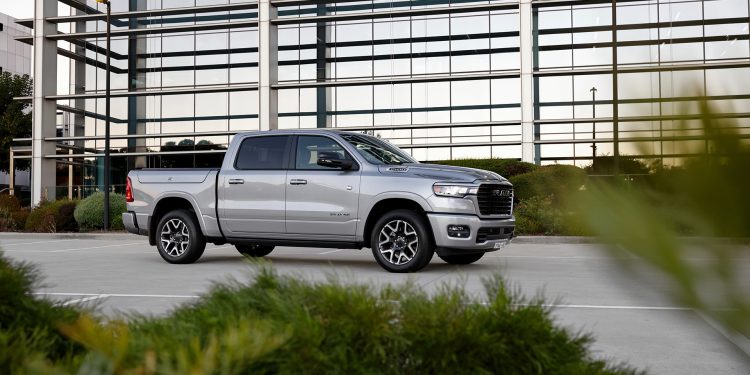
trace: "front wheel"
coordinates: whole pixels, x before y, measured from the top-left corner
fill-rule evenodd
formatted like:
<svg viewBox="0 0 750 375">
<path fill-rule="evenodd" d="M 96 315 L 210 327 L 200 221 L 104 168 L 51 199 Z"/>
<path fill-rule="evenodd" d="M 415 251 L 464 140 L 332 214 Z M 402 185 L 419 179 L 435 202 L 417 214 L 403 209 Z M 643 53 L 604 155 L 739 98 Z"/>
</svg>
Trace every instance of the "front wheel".
<svg viewBox="0 0 750 375">
<path fill-rule="evenodd" d="M 158 234 L 157 248 L 162 258 L 169 263 L 180 264 L 186 264 L 195 262 L 200 258 L 205 249 L 206 241 L 194 216 L 191 212 L 184 210 L 175 210 L 164 215 L 157 226 Z"/>
<path fill-rule="evenodd" d="M 415 272 L 426 266 L 430 261 L 434 253 L 433 240 L 429 231 L 424 217 L 413 211 L 405 210 L 395 210 L 387 213 L 376 222 L 371 235 L 371 247 L 374 256 L 379 265 L 388 271 L 397 273 L 410 272 Z"/>
<path fill-rule="evenodd" d="M 275 247 L 270 245 L 259 245 L 255 244 L 251 245 L 244 245 L 238 244 L 234 247 L 242 254 L 249 257 L 263 257 L 267 255 L 273 251 Z"/>
<path fill-rule="evenodd" d="M 483 257 L 485 253 L 475 253 L 471 254 L 466 254 L 452 255 L 438 256 L 447 263 L 457 265 L 465 265 L 473 263 L 479 260 Z"/>
</svg>

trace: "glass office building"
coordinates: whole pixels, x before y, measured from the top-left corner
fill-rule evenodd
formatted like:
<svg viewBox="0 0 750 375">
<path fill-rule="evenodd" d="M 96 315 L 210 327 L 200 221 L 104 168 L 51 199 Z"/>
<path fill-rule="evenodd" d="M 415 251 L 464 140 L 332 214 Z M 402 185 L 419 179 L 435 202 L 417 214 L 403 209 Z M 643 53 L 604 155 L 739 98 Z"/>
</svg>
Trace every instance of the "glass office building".
<svg viewBox="0 0 750 375">
<path fill-rule="evenodd" d="M 218 166 L 232 135 L 244 131 L 325 127 L 378 134 L 424 161 L 476 157 L 514 158 L 541 164 L 557 163 L 590 164 L 594 155 L 639 155 L 669 162 L 680 155 L 673 143 L 685 137 L 675 131 L 679 123 L 697 125 L 695 98 L 704 91 L 712 104 L 744 130 L 750 125 L 750 50 L 748 0 L 665 1 L 531 0 L 509 1 L 427 0 L 419 1 L 207 0 L 111 0 L 113 14 L 111 51 L 113 183 L 123 184 L 127 169 L 138 167 L 189 167 Z M 19 21 L 34 28 L 34 36 L 23 40 L 34 45 L 35 64 L 34 135 L 32 142 L 34 199 L 49 195 L 55 185 L 101 186 L 105 117 L 105 7 L 92 0 L 36 0 L 36 19 Z M 56 179 L 48 174 L 55 170 L 69 170 Z"/>
</svg>

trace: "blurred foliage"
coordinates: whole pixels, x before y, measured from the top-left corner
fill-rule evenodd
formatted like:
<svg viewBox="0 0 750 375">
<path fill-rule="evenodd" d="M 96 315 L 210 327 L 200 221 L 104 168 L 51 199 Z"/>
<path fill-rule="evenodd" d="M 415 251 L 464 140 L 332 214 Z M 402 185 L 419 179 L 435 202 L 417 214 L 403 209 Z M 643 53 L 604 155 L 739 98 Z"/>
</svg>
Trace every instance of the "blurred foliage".
<svg viewBox="0 0 750 375">
<path fill-rule="evenodd" d="M 730 328 L 750 336 L 750 293 L 747 275 L 743 274 L 738 259 L 745 259 L 750 253 L 747 243 L 750 232 L 750 146 L 739 132 L 737 123 L 718 117 L 706 102 L 700 102 L 701 119 L 700 136 L 705 137 L 706 142 L 675 142 L 676 154 L 694 154 L 698 156 L 685 159 L 682 165 L 669 168 L 659 168 L 647 183 L 633 185 L 616 180 L 608 182 L 598 181 L 587 186 L 587 194 L 581 196 L 580 204 L 584 209 L 584 219 L 589 227 L 617 251 L 626 250 L 659 270 L 672 281 L 677 301 L 712 317 Z M 679 132 L 687 136 L 695 136 L 694 122 L 679 124 Z"/>
<path fill-rule="evenodd" d="M 484 280 L 486 292 L 483 297 L 471 296 L 461 287 L 446 286 L 429 296 L 414 284 L 376 289 L 370 286 L 344 283 L 334 278 L 316 284 L 292 277 L 281 277 L 263 265 L 251 284 L 233 282 L 216 285 L 206 296 L 163 317 L 130 316 L 127 322 L 116 320 L 102 321 L 83 311 L 35 298 L 31 293 L 37 286 L 37 272 L 26 264 L 10 263 L 0 255 L 0 373 L 77 374 L 321 374 L 486 373 L 509 374 L 633 374 L 638 372 L 627 366 L 593 358 L 588 348 L 592 340 L 588 335 L 570 332 L 554 324 L 550 310 L 541 299 L 527 300 L 509 288 L 499 276 Z"/>
<path fill-rule="evenodd" d="M 62 334 L 58 328 L 58 324 L 73 324 L 81 314 L 79 311 L 37 298 L 31 293 L 40 287 L 39 271 L 29 263 L 11 262 L 0 253 L 0 313 L 0 374 L 17 374 L 31 362 L 48 361 L 66 361 L 81 352 L 83 348 Z"/>
<path fill-rule="evenodd" d="M 0 171 L 7 172 L 10 168 L 10 146 L 14 138 L 31 138 L 31 102 L 13 100 L 14 97 L 26 96 L 30 96 L 33 88 L 33 80 L 27 74 L 21 75 L 13 74 L 9 72 L 0 72 Z M 29 160 L 19 159 L 16 162 L 16 169 L 20 169 L 25 170 L 29 168 Z"/>
<path fill-rule="evenodd" d="M 104 192 L 97 192 L 82 200 L 75 208 L 74 213 L 74 217 L 80 229 L 84 231 L 89 230 L 103 229 L 104 196 Z M 125 229 L 122 222 L 122 213 L 126 211 L 126 201 L 124 195 L 114 193 L 110 193 L 110 229 L 117 230 Z"/>
<path fill-rule="evenodd" d="M 437 164 L 466 167 L 485 170 L 497 173 L 506 178 L 536 170 L 539 167 L 534 164 L 510 159 L 488 158 L 490 159 L 466 159 L 446 160 L 436 161 L 433 163 Z"/>
</svg>

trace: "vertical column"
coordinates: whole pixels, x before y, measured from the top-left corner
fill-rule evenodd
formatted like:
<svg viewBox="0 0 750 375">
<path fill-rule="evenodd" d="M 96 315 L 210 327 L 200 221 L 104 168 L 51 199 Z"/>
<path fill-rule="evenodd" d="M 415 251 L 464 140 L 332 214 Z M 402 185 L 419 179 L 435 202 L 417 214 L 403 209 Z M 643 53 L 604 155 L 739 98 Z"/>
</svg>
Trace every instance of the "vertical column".
<svg viewBox="0 0 750 375">
<path fill-rule="evenodd" d="M 534 134 L 534 108 L 533 61 L 534 42 L 533 33 L 534 33 L 531 0 L 521 0 L 519 5 L 520 7 L 520 43 L 521 75 L 521 111 L 522 153 L 521 157 L 522 161 L 534 163 L 535 159 Z"/>
<path fill-rule="evenodd" d="M 56 170 L 56 160 L 43 158 L 48 154 L 54 154 L 56 150 L 55 143 L 44 141 L 45 137 L 54 137 L 56 133 L 56 101 L 46 100 L 45 96 L 57 94 L 57 42 L 45 39 L 45 35 L 55 34 L 57 30 L 56 25 L 45 21 L 45 17 L 57 16 L 57 0 L 35 0 L 34 27 L 33 31 L 34 41 L 33 49 L 34 55 L 33 121 L 32 130 L 32 205 L 37 205 L 44 199 L 55 200 Z"/>
<path fill-rule="evenodd" d="M 75 94 L 84 94 L 86 81 L 86 62 L 79 60 L 72 60 L 70 68 L 70 93 Z M 70 133 L 71 136 L 85 136 L 85 99 L 78 98 L 72 101 L 73 106 L 77 111 L 72 114 L 73 118 Z M 73 170 L 73 174 L 69 173 L 69 185 L 79 185 L 76 191 L 74 195 L 80 196 L 83 183 L 83 168 L 75 164 L 82 164 L 82 159 L 76 158 L 69 159 L 73 164 L 69 167 Z M 70 145 L 75 147 L 72 153 L 81 153 L 84 148 L 85 144 L 84 140 L 75 140 L 70 142 Z M 78 33 L 85 32 L 85 21 L 72 23 L 72 31 Z M 81 45 L 72 45 L 74 49 L 74 53 L 78 56 L 85 58 L 86 54 L 85 46 Z M 71 15 L 82 15 L 86 13 L 81 10 L 71 8 Z M 69 191 L 69 198 L 74 191 Z"/>
<path fill-rule="evenodd" d="M 330 54 L 330 50 L 327 45 L 330 41 L 330 27 L 324 22 L 319 22 L 316 26 L 317 37 L 316 48 L 316 82 L 325 82 L 330 76 L 330 64 L 326 61 Z M 331 87 L 318 87 L 316 90 L 317 102 L 316 115 L 318 128 L 324 128 L 331 127 L 331 116 L 328 115 L 331 109 Z M 325 2 L 317 4 L 317 15 L 322 16 L 327 14 Z"/>
<path fill-rule="evenodd" d="M 260 130 L 270 130 L 278 128 L 278 92 L 271 87 L 278 82 L 278 37 L 277 26 L 270 22 L 277 17 L 277 9 L 271 4 L 271 0 L 260 0 L 258 5 L 259 23 L 258 27 L 259 31 L 259 124 Z"/>
<path fill-rule="evenodd" d="M 128 75 L 129 91 L 140 91 L 145 88 L 146 76 L 144 70 L 146 67 L 146 59 L 142 57 L 147 51 L 146 41 L 145 37 L 138 38 L 136 35 L 130 35 L 128 42 Z M 132 96 L 128 98 L 128 134 L 133 135 L 146 134 L 146 124 L 137 121 L 146 117 L 146 96 Z M 146 152 L 146 138 L 130 138 L 128 141 L 128 152 Z M 127 157 L 127 169 L 142 168 L 146 167 L 146 156 Z M 147 6 L 146 0 L 130 0 L 129 11 L 137 11 L 146 10 Z M 129 22 L 130 29 L 144 28 L 144 26 L 138 23 L 138 18 L 131 18 Z M 115 183 L 124 183 L 124 181 L 115 181 Z"/>
</svg>

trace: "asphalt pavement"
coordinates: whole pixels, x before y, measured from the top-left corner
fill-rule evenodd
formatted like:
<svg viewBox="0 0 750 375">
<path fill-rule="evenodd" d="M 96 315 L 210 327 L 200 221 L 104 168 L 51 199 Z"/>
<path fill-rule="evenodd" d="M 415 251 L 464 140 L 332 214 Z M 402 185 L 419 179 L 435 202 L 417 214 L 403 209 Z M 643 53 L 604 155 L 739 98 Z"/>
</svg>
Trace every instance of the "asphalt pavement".
<svg viewBox="0 0 750 375">
<path fill-rule="evenodd" d="M 488 254 L 475 265 L 455 266 L 444 263 L 436 256 L 426 268 L 417 274 L 391 274 L 381 269 L 375 262 L 370 251 L 283 247 L 275 249 L 266 259 L 282 274 L 295 274 L 316 282 L 334 276 L 345 282 L 379 285 L 404 283 L 410 281 L 427 291 L 434 291 L 446 284 L 461 285 L 478 296 L 483 294 L 482 279 L 498 273 L 529 297 L 543 294 L 548 302 L 555 306 L 554 315 L 558 323 L 572 330 L 592 333 L 595 339 L 592 349 L 596 356 L 626 362 L 655 374 L 750 374 L 750 340 L 725 331 L 712 320 L 676 303 L 669 297 L 670 283 L 655 273 L 645 270 L 636 277 L 623 271 L 619 260 L 598 245 L 586 240 L 544 239 L 523 239 L 500 251 Z M 10 258 L 35 263 L 45 275 L 44 286 L 37 291 L 40 296 L 68 304 L 98 304 L 100 313 L 109 316 L 123 316 L 130 312 L 145 314 L 165 314 L 180 304 L 194 300 L 214 283 L 233 279 L 242 281 L 251 279 L 256 266 L 245 261 L 232 246 L 208 246 L 203 256 L 197 263 L 189 265 L 173 265 L 165 263 L 144 237 L 122 234 L 92 235 L 66 235 L 1 233 L 0 247 Z M 750 277 L 750 258 L 737 258 L 735 262 Z"/>
</svg>

